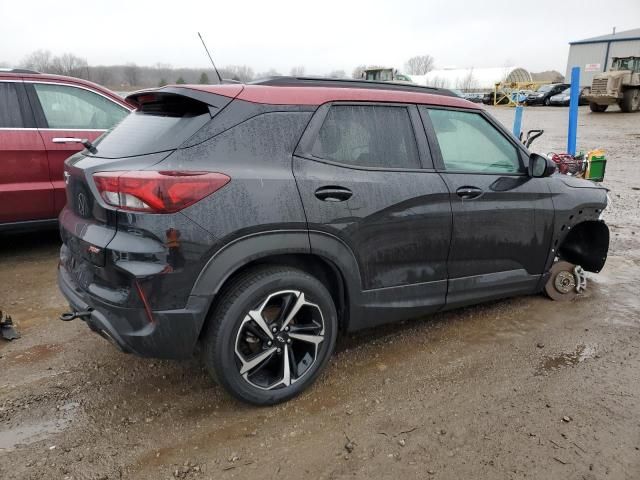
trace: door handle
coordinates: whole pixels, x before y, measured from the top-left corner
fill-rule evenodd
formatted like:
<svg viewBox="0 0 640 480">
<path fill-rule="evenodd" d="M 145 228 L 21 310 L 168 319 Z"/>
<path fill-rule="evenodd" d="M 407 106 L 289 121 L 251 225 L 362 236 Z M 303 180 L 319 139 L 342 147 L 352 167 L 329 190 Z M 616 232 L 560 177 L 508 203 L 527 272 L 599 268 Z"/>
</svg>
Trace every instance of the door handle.
<svg viewBox="0 0 640 480">
<path fill-rule="evenodd" d="M 333 202 L 339 202 L 347 200 L 353 195 L 352 191 L 346 188 L 338 186 L 326 186 L 318 188 L 315 192 L 315 196 L 319 199 L 324 201 Z"/>
<path fill-rule="evenodd" d="M 56 137 L 51 140 L 51 142 L 56 144 L 79 143 L 81 144 L 89 151 L 94 154 L 98 151 L 93 144 L 87 139 L 78 138 L 74 137 Z"/>
<path fill-rule="evenodd" d="M 457 189 L 456 192 L 459 197 L 464 200 L 478 198 L 483 192 L 483 190 L 476 187 L 464 186 Z"/>
</svg>

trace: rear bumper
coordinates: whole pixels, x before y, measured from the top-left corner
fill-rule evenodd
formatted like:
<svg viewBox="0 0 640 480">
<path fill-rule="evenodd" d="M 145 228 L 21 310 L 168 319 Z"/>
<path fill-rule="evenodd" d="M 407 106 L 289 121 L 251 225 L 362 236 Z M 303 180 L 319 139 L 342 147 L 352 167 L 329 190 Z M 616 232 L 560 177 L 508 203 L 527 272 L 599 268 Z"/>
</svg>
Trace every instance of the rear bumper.
<svg viewBox="0 0 640 480">
<path fill-rule="evenodd" d="M 93 331 L 108 339 L 121 350 L 127 353 L 134 353 L 141 356 L 170 359 L 183 359 L 192 356 L 206 315 L 210 298 L 191 296 L 183 309 L 159 311 L 152 311 L 153 322 L 149 320 L 144 308 L 123 308 L 105 302 L 81 289 L 74 281 L 62 264 L 58 270 L 58 286 L 74 311 L 84 311 L 91 310 L 91 315 L 84 320 Z"/>
</svg>

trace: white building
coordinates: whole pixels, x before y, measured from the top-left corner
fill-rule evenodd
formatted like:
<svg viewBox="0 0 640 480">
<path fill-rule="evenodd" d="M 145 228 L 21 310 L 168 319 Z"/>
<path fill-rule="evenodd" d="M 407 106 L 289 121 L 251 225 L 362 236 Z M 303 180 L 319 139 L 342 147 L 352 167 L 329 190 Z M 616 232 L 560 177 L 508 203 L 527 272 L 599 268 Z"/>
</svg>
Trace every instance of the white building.
<svg viewBox="0 0 640 480">
<path fill-rule="evenodd" d="M 569 82 L 572 67 L 577 66 L 581 68 L 580 83 L 583 87 L 591 84 L 595 74 L 609 70 L 611 66 L 613 57 L 640 56 L 640 28 L 571 42 L 570 46 L 565 81 Z"/>
</svg>

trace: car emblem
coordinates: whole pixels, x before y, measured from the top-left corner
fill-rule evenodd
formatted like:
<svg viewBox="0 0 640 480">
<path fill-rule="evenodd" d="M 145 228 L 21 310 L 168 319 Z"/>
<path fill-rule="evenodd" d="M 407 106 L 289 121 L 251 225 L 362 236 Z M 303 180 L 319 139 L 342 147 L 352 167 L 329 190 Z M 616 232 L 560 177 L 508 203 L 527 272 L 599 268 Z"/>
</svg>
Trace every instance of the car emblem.
<svg viewBox="0 0 640 480">
<path fill-rule="evenodd" d="M 63 172 L 63 176 L 65 184 L 66 185 L 68 185 L 69 184 L 70 174 L 66 171 Z"/>
<path fill-rule="evenodd" d="M 76 204 L 77 212 L 81 217 L 86 218 L 89 213 L 89 207 L 88 200 L 86 196 L 83 192 L 79 192 L 76 198 Z"/>
</svg>

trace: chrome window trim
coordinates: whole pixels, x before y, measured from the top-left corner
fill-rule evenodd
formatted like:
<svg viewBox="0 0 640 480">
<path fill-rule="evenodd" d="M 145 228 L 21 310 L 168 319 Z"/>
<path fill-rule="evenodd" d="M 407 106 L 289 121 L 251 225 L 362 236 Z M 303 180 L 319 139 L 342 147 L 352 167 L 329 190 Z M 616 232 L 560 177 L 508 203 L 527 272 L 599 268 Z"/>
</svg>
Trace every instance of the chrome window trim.
<svg viewBox="0 0 640 480">
<path fill-rule="evenodd" d="M 90 129 L 58 128 L 20 128 L 4 127 L 0 127 L 0 131 L 13 130 L 39 131 L 75 131 L 98 132 L 105 132 L 109 129 Z"/>
</svg>

